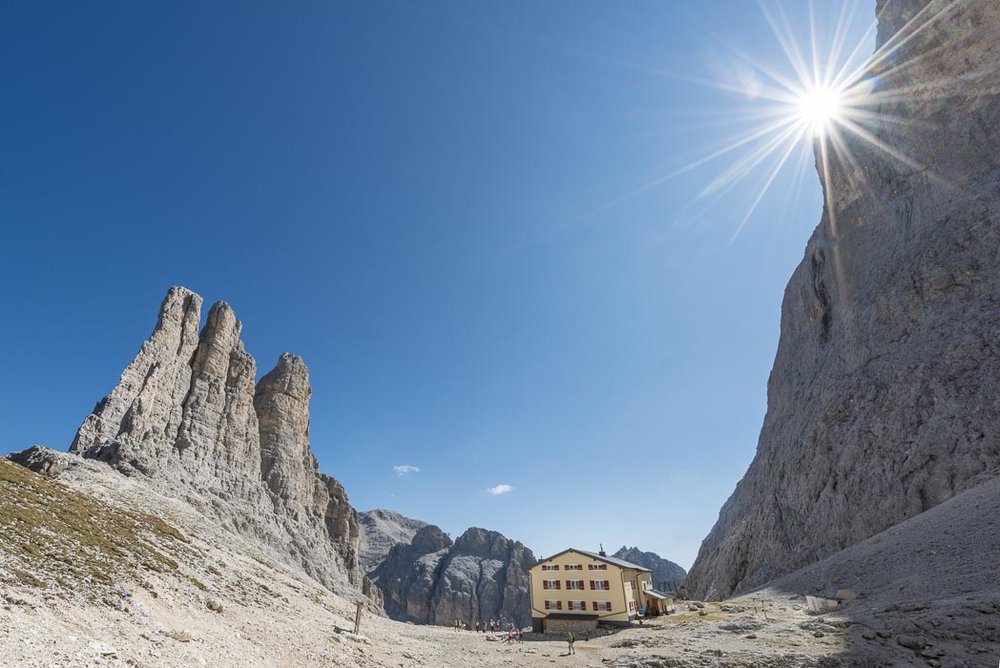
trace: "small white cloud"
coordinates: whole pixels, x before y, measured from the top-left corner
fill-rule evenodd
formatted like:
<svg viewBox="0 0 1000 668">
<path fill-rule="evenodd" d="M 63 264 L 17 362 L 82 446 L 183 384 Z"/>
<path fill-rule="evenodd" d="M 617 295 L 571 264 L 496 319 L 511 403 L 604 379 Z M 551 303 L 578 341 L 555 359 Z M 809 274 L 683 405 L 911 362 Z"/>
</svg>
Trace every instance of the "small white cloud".
<svg viewBox="0 0 1000 668">
<path fill-rule="evenodd" d="M 410 473 L 418 473 L 421 469 L 419 467 L 407 464 L 402 465 L 398 465 L 393 467 L 394 472 L 399 476 L 403 476 Z"/>
<path fill-rule="evenodd" d="M 487 492 L 492 495 L 500 495 L 509 493 L 514 490 L 514 486 L 507 484 L 499 484 L 494 486 L 487 489 Z"/>
</svg>

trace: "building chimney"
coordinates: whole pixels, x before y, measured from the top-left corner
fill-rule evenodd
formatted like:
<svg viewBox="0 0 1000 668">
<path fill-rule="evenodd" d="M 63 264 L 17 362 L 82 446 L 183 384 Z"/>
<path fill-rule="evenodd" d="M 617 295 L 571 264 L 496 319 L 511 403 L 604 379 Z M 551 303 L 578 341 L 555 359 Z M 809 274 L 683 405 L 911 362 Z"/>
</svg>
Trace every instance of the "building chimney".
<svg viewBox="0 0 1000 668">
<path fill-rule="evenodd" d="M 602 558 L 607 556 L 605 551 L 603 547 L 603 544 L 599 543 L 600 547 L 599 554 Z"/>
</svg>

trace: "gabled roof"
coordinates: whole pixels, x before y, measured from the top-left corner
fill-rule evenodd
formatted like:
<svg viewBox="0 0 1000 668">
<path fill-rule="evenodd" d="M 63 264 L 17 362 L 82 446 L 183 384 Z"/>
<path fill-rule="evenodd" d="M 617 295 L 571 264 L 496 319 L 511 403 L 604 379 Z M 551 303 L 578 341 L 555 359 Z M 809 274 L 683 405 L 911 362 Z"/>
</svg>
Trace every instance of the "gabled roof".
<svg viewBox="0 0 1000 668">
<path fill-rule="evenodd" d="M 651 572 L 651 569 L 620 559 L 613 557 L 603 556 L 598 553 L 591 552 L 574 548 L 569 548 L 539 561 L 537 565 L 558 557 L 569 552 L 574 552 L 592 558 L 593 560 L 600 561 L 623 568 L 649 572 Z"/>
<path fill-rule="evenodd" d="M 641 593 L 647 596 L 657 599 L 662 600 L 668 600 L 671 598 L 664 593 L 654 589 L 648 589 Z"/>
</svg>

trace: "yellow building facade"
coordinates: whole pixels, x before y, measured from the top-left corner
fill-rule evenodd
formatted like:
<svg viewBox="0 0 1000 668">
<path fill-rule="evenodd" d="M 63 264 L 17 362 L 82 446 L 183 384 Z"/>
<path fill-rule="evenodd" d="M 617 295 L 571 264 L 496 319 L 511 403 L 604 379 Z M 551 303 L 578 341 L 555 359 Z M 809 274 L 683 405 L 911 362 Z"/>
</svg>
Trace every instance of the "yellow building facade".
<svg viewBox="0 0 1000 668">
<path fill-rule="evenodd" d="M 598 624 L 626 625 L 638 616 L 640 610 L 655 600 L 648 592 L 652 592 L 652 575 L 650 569 L 616 558 L 607 556 L 603 552 L 595 553 L 571 548 L 539 562 L 529 569 L 531 601 L 532 627 L 535 632 L 561 632 L 565 629 L 594 627 Z"/>
</svg>

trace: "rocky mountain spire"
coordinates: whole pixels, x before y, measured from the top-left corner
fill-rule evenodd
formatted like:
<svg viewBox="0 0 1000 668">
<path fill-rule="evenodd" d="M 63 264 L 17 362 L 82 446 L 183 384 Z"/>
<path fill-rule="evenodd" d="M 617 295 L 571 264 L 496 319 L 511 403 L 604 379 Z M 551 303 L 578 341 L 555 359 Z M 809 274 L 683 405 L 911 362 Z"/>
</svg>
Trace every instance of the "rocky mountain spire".
<svg viewBox="0 0 1000 668">
<path fill-rule="evenodd" d="M 277 365 L 255 386 L 256 365 L 240 338 L 242 326 L 229 305 L 221 301 L 212 306 L 199 336 L 201 297 L 183 288 L 173 286 L 164 299 L 155 328 L 112 391 L 83 422 L 70 449 L 81 456 L 103 460 L 127 475 L 141 475 L 161 492 L 181 497 L 235 530 L 266 542 L 320 581 L 337 590 L 362 590 L 377 600 L 380 595 L 365 578 L 358 563 L 359 526 L 357 516 L 340 482 L 321 473 L 309 442 L 310 373 L 301 358 L 287 353 L 280 356 Z"/>
<path fill-rule="evenodd" d="M 309 402 L 312 394 L 308 369 L 300 357 L 285 352 L 279 358 L 275 367 L 258 381 L 253 398 L 253 406 L 257 416 L 260 436 L 261 474 L 277 510 L 294 516 L 303 513 L 319 518 L 323 517 L 328 496 L 326 487 L 318 478 L 318 464 L 310 449 L 309 436 Z"/>
<path fill-rule="evenodd" d="M 79 429 L 70 448 L 71 452 L 107 461 L 126 473 L 140 472 L 152 475 L 170 458 L 179 433 L 185 399 L 190 389 L 192 371 L 191 362 L 199 342 L 198 332 L 202 298 L 182 287 L 171 287 L 161 305 L 157 322 L 151 335 L 122 374 L 118 384 L 111 393 L 98 403 Z"/>
</svg>

